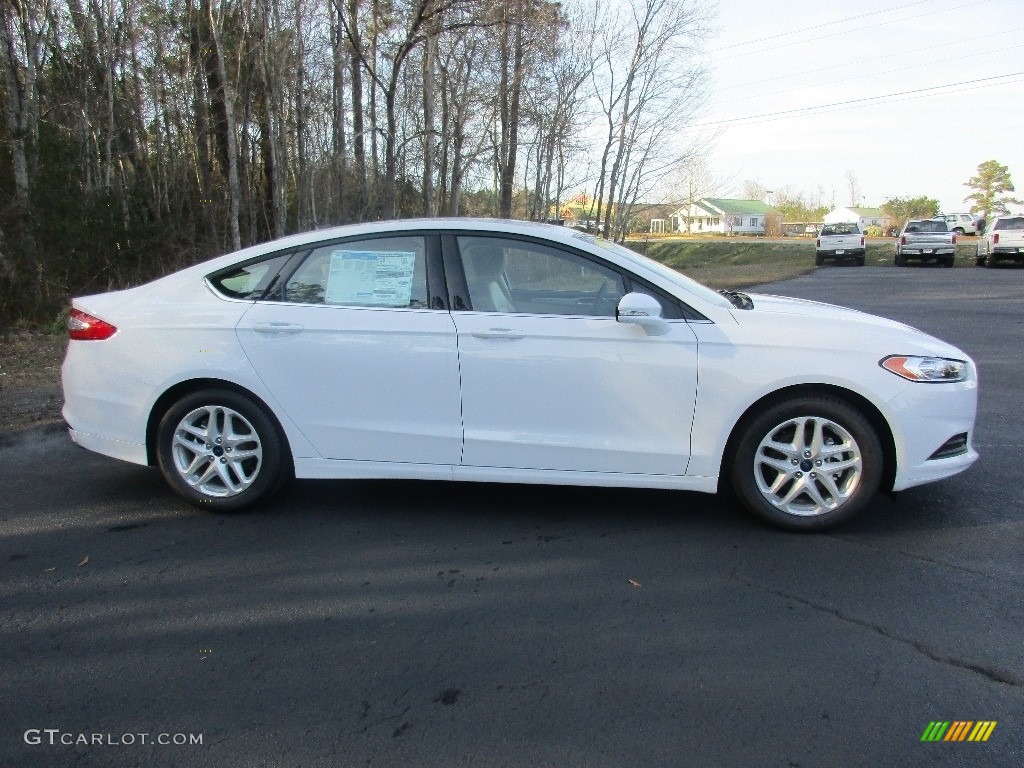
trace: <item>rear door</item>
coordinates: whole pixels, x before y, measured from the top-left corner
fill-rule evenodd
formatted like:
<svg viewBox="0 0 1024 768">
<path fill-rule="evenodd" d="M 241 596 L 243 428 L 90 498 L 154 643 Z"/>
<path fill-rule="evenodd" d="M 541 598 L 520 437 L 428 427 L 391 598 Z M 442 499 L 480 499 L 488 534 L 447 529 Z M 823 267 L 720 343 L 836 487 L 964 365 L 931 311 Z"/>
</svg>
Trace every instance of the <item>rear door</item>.
<svg viewBox="0 0 1024 768">
<path fill-rule="evenodd" d="M 429 278 L 443 286 L 438 236 L 427 233 L 403 233 L 399 236 L 331 242 L 312 249 L 270 298 L 256 302 L 237 326 L 237 335 L 254 369 L 283 409 L 324 458 L 386 462 L 458 464 L 462 440 L 458 362 L 455 328 L 442 290 L 431 290 Z"/>
</svg>

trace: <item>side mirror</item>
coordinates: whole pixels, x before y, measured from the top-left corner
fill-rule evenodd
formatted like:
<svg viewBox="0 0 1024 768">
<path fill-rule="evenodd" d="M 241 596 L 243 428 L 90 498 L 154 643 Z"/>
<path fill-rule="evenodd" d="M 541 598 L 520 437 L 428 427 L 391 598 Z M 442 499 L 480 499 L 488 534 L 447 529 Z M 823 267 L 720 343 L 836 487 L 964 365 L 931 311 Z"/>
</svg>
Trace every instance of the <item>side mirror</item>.
<svg viewBox="0 0 1024 768">
<path fill-rule="evenodd" d="M 656 336 L 666 334 L 670 328 L 668 322 L 661 317 L 662 309 L 660 302 L 653 297 L 642 293 L 633 292 L 625 295 L 619 301 L 616 311 L 616 320 L 621 323 L 638 325 L 643 328 L 648 335 Z"/>
</svg>

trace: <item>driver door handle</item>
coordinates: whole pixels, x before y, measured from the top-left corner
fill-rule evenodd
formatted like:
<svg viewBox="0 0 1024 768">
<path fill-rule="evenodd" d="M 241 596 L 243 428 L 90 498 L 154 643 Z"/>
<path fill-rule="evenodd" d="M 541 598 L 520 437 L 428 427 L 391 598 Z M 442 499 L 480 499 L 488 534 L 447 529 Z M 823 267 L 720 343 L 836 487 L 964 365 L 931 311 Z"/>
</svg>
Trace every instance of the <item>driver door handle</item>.
<svg viewBox="0 0 1024 768">
<path fill-rule="evenodd" d="M 293 334 L 298 333 L 304 330 L 304 326 L 294 323 L 272 322 L 261 322 L 254 324 L 253 328 L 257 333 L 266 334 Z"/>
<path fill-rule="evenodd" d="M 495 339 L 518 340 L 522 339 L 526 337 L 526 333 L 518 330 L 505 328 L 489 328 L 491 329 L 472 331 L 471 336 L 482 339 Z"/>
</svg>

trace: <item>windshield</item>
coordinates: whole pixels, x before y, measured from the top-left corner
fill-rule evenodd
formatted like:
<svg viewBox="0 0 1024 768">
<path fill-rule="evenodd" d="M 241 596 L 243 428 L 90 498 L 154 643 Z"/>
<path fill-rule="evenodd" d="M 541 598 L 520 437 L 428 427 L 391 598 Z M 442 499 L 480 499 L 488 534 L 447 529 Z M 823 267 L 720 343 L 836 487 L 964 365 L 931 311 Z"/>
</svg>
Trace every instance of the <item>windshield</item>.
<svg viewBox="0 0 1024 768">
<path fill-rule="evenodd" d="M 617 254 L 626 259 L 634 262 L 639 261 L 647 268 L 688 292 L 712 304 L 726 308 L 733 308 L 732 302 L 715 291 L 692 279 L 652 259 L 616 243 L 583 232 L 575 236 L 601 248 Z"/>
</svg>

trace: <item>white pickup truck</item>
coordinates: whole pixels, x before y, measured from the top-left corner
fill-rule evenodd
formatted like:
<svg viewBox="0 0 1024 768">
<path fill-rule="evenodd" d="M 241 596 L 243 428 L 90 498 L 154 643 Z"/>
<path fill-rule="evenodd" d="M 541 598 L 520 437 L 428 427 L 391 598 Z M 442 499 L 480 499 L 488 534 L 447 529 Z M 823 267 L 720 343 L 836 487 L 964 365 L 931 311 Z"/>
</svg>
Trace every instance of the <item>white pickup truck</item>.
<svg viewBox="0 0 1024 768">
<path fill-rule="evenodd" d="M 954 267 L 957 233 L 950 231 L 945 220 L 941 218 L 920 220 L 908 220 L 896 240 L 894 266 L 906 266 L 909 259 L 924 261 L 936 261 L 947 267 Z"/>
<path fill-rule="evenodd" d="M 819 267 L 827 258 L 839 261 L 852 261 L 855 265 L 863 266 L 865 262 L 865 236 L 861 233 L 857 223 L 825 224 L 816 240 L 815 263 Z"/>
<path fill-rule="evenodd" d="M 1001 260 L 1024 261 L 1024 216 L 999 216 L 993 219 L 978 243 L 976 262 L 977 266 L 993 267 Z"/>
</svg>

